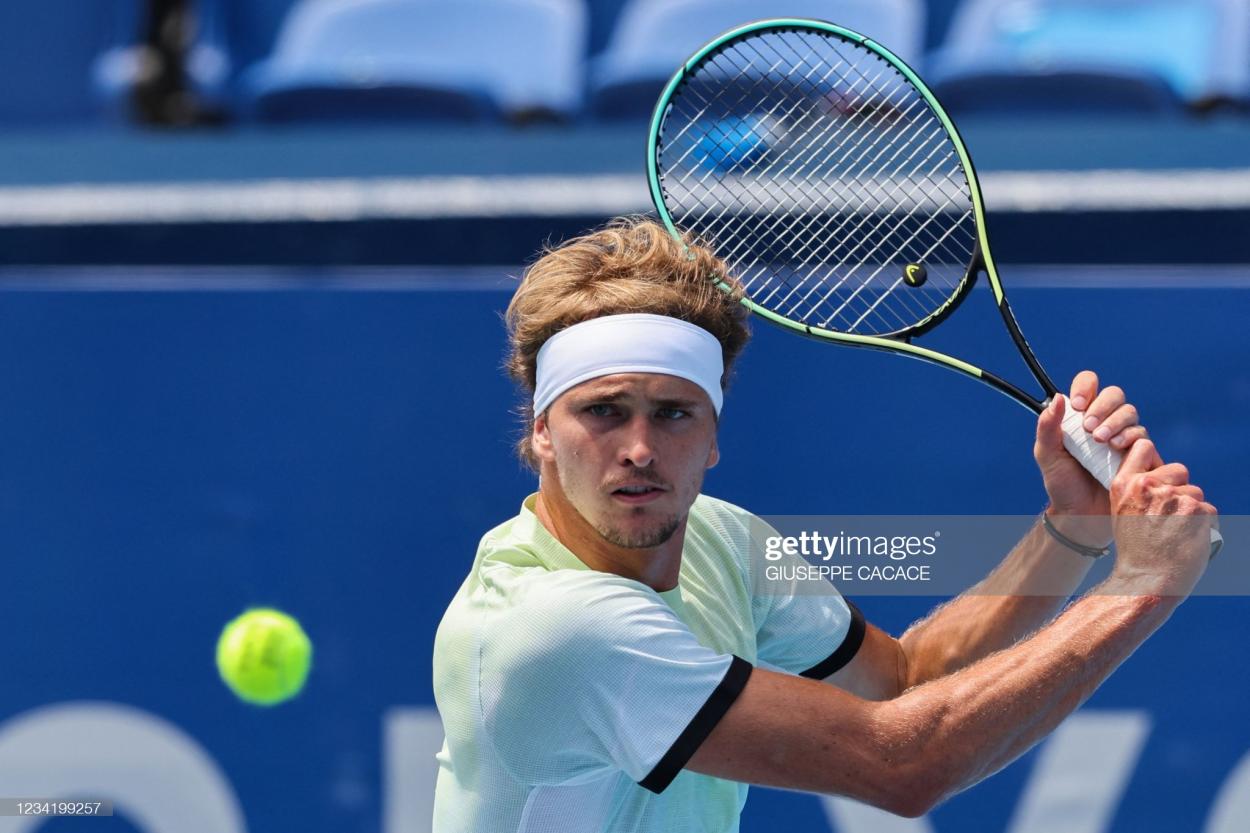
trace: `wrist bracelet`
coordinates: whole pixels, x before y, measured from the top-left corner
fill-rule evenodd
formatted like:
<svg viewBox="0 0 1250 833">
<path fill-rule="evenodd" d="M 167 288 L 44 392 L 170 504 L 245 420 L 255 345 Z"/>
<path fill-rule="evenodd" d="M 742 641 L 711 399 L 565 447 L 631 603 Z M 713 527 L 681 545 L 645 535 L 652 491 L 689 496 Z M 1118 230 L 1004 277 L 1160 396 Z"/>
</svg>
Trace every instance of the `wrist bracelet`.
<svg viewBox="0 0 1250 833">
<path fill-rule="evenodd" d="M 1057 530 L 1050 520 L 1046 512 L 1043 512 L 1041 516 L 1042 525 L 1052 538 L 1064 546 L 1084 556 L 1091 558 L 1098 558 L 1108 555 L 1111 549 L 1109 545 L 1102 547 L 1092 547 L 1080 544 L 1070 539 Z"/>
</svg>

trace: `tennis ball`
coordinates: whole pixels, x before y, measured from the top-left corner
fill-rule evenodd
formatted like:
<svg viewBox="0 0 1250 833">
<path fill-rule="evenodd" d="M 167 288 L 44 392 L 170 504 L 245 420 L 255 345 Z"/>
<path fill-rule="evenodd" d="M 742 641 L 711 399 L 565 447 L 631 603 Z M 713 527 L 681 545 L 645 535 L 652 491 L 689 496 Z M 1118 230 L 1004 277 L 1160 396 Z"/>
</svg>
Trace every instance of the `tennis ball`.
<svg viewBox="0 0 1250 833">
<path fill-rule="evenodd" d="M 245 612 L 227 624 L 220 635 L 216 649 L 216 663 L 222 680 L 240 699 L 256 705 L 271 706 L 286 701 L 299 693 L 305 682 L 311 665 L 312 647 L 310 640 L 296 619 L 280 611 L 269 608 L 255 608 Z"/>
</svg>

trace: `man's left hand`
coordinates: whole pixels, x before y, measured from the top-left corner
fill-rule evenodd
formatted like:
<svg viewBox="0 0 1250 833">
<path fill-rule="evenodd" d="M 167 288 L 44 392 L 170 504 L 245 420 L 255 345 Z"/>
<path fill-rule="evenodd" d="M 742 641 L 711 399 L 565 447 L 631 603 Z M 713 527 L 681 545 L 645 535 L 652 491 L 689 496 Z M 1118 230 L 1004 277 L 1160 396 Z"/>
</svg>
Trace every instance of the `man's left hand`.
<svg viewBox="0 0 1250 833">
<path fill-rule="evenodd" d="M 1116 385 L 1099 389 L 1098 375 L 1086 369 L 1073 378 L 1068 399 L 1058 394 L 1038 419 L 1034 452 L 1050 502 L 1047 512 L 1055 521 L 1064 516 L 1100 516 L 1106 519 L 1103 541 L 1111 539 L 1109 492 L 1064 448 L 1062 424 L 1064 413 L 1069 406 L 1085 413 L 1084 426 L 1096 442 L 1107 443 L 1119 452 L 1127 452 L 1134 442 L 1147 436 L 1146 429 L 1140 424 L 1137 409 L 1126 400 L 1123 390 Z M 1082 542 L 1090 538 L 1089 520 L 1082 527 Z M 1091 545 L 1099 542 L 1088 540 Z"/>
</svg>

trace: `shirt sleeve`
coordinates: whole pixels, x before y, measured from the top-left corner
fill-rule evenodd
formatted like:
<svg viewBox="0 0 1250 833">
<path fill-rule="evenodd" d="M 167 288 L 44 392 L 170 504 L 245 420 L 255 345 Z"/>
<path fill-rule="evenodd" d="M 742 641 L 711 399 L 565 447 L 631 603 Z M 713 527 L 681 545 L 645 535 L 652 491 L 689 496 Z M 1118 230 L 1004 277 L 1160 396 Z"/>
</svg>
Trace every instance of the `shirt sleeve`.
<svg viewBox="0 0 1250 833">
<path fill-rule="evenodd" d="M 815 679 L 824 679 L 848 664 L 858 652 L 865 636 L 866 624 L 859 608 L 832 589 L 829 595 L 795 595 L 776 597 L 768 607 L 757 632 L 759 659 L 798 675 Z"/>
<path fill-rule="evenodd" d="M 764 581 L 763 541 L 779 533 L 760 518 L 752 516 L 749 523 L 750 530 L 747 557 L 753 577 L 752 611 L 757 631 L 757 659 L 795 674 L 814 679 L 824 679 L 851 661 L 863 643 L 866 627 L 862 614 L 854 604 L 844 598 L 833 584 L 827 581 Z M 783 556 L 772 564 L 787 566 L 805 563 L 799 556 Z"/>
<path fill-rule="evenodd" d="M 536 577 L 519 603 L 495 616 L 482 635 L 479 686 L 484 727 L 499 758 L 517 780 L 530 784 L 569 784 L 618 769 L 652 792 L 662 792 L 685 765 L 741 693 L 753 668 L 744 659 L 705 648 L 655 592 L 639 583 L 602 573 L 562 570 Z"/>
</svg>

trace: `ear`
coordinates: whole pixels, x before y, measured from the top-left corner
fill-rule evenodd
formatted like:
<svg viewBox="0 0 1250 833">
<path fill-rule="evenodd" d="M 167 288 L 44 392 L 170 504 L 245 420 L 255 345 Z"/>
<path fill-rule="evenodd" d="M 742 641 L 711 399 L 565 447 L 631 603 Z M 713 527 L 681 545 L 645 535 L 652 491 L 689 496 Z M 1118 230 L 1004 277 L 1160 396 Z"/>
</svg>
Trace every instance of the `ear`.
<svg viewBox="0 0 1250 833">
<path fill-rule="evenodd" d="M 706 467 L 706 469 L 710 469 L 714 467 L 718 464 L 720 458 L 717 437 L 714 433 L 712 440 L 712 443 L 709 452 Z"/>
<path fill-rule="evenodd" d="M 547 417 L 549 411 L 545 411 L 535 416 L 531 437 L 531 444 L 534 454 L 539 460 L 553 462 L 555 458 L 554 449 Z"/>
</svg>

